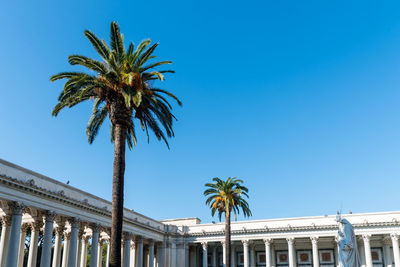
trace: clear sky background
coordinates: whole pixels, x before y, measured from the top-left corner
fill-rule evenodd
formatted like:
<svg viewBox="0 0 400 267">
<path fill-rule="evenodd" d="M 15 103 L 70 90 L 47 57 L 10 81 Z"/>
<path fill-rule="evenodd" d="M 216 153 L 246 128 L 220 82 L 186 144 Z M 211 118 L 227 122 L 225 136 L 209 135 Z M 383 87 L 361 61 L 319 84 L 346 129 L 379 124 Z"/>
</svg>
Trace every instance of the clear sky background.
<svg viewBox="0 0 400 267">
<path fill-rule="evenodd" d="M 399 210 L 400 193 L 400 1 L 102 1 L 3 1 L 0 10 L 0 158 L 13 162 L 61 181 L 71 180 L 69 184 L 111 201 L 113 146 L 109 140 L 109 127 L 104 127 L 93 145 L 88 145 L 85 129 L 91 110 L 91 102 L 63 112 L 56 118 L 50 116 L 63 82 L 50 84 L 49 77 L 54 73 L 76 69 L 66 63 L 69 54 L 97 56 L 82 33 L 87 28 L 109 41 L 109 22 L 118 21 L 126 40 L 137 42 L 148 37 L 161 43 L 156 53 L 163 60 L 172 60 L 176 74 L 171 75 L 159 86 L 170 90 L 181 98 L 184 105 L 174 109 L 179 120 L 175 125 L 176 137 L 170 141 L 171 150 L 153 137 L 148 145 L 142 134 L 136 148 L 126 154 L 125 206 L 157 219 L 197 216 L 205 222 L 213 220 L 202 196 L 204 184 L 216 176 L 223 178 L 234 176 L 243 178 L 250 191 L 250 205 L 255 219 L 332 214 L 338 210 L 360 212 Z"/>
</svg>

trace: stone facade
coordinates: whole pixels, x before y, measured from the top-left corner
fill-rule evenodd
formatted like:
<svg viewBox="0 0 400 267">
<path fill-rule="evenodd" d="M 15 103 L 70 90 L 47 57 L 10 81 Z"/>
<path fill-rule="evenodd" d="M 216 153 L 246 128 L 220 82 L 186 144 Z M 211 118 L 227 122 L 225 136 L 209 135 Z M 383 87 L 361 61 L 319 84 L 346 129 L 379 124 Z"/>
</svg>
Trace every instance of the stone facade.
<svg viewBox="0 0 400 267">
<path fill-rule="evenodd" d="M 0 159 L 0 215 L 2 226 L 0 238 L 0 267 L 23 267 L 24 257 L 28 267 L 38 266 L 45 267 L 61 267 L 107 266 L 109 251 L 109 236 L 111 224 L 111 203 L 93 195 Z M 232 222 L 232 266 L 256 267 L 260 266 L 273 267 L 338 267 L 336 235 L 338 227 L 335 221 L 335 216 L 312 217 Z M 126 208 L 124 214 L 123 238 L 121 247 L 123 267 L 193 267 L 224 266 L 224 223 L 201 224 L 198 218 L 189 218 L 158 221 Z M 342 215 L 352 223 L 359 238 L 359 246 L 363 267 L 400 267 L 399 237 L 400 233 L 400 212 L 384 212 L 382 213 L 354 214 Z M 89 241 L 91 245 L 91 259 L 88 265 L 86 261 Z M 25 248 L 27 230 L 30 230 L 29 250 Z M 42 249 L 38 249 L 38 235 L 42 236 Z M 102 253 L 103 243 L 107 248 L 106 253 Z"/>
</svg>

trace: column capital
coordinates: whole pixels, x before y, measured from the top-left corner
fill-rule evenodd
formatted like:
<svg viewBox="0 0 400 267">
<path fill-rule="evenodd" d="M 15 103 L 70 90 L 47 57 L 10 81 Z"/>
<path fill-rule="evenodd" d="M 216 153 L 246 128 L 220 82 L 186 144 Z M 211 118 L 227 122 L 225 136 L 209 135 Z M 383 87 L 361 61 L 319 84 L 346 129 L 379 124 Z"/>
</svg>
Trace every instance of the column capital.
<svg viewBox="0 0 400 267">
<path fill-rule="evenodd" d="M 396 233 L 391 233 L 390 236 L 393 241 L 398 241 L 399 239 L 399 235 Z"/>
<path fill-rule="evenodd" d="M 264 244 L 268 246 L 272 244 L 273 243 L 273 239 L 271 238 L 264 238 L 263 240 Z"/>
<path fill-rule="evenodd" d="M 313 236 L 311 237 L 310 237 L 312 244 L 317 244 L 319 239 L 319 237 L 317 236 Z"/>
<path fill-rule="evenodd" d="M 6 215 L 1 218 L 1 222 L 3 226 L 11 226 L 12 220 L 12 216 L 10 215 Z"/>
<path fill-rule="evenodd" d="M 385 236 L 382 241 L 382 244 L 386 246 L 388 246 L 392 245 L 392 241 L 390 235 L 389 236 Z"/>
<path fill-rule="evenodd" d="M 21 202 L 13 201 L 12 202 L 8 202 L 8 204 L 10 211 L 13 215 L 22 215 L 23 212 L 25 208 L 25 204 L 24 206 Z"/>
<path fill-rule="evenodd" d="M 149 246 L 153 246 L 154 248 L 155 242 L 153 239 L 150 239 L 149 242 Z"/>
<path fill-rule="evenodd" d="M 43 216 L 46 222 L 54 222 L 55 219 L 57 214 L 55 212 L 47 210 L 47 212 L 46 210 L 43 214 Z"/>
<path fill-rule="evenodd" d="M 71 234 L 70 232 L 64 232 L 64 237 L 66 240 L 70 240 Z"/>
<path fill-rule="evenodd" d="M 241 240 L 241 241 L 243 244 L 243 246 L 248 246 L 249 244 L 249 240 L 245 239 L 247 240 Z"/>
<path fill-rule="evenodd" d="M 102 229 L 101 225 L 95 223 L 91 223 L 90 222 L 89 227 L 92 231 L 92 233 L 100 232 L 101 227 Z"/>
<path fill-rule="evenodd" d="M 371 234 L 363 234 L 362 237 L 365 243 L 366 242 L 370 242 L 371 236 Z"/>
<path fill-rule="evenodd" d="M 132 234 L 129 232 L 123 232 L 122 236 L 124 241 L 131 241 Z"/>
<path fill-rule="evenodd" d="M 287 238 L 286 239 L 288 243 L 288 245 L 293 245 L 295 242 L 295 238 L 291 237 Z"/>
<path fill-rule="evenodd" d="M 71 228 L 78 228 L 80 224 L 80 219 L 73 217 L 72 217 L 68 219 L 68 221 L 71 226 Z"/>
<path fill-rule="evenodd" d="M 30 224 L 31 229 L 34 231 L 39 231 L 43 225 L 43 221 L 41 220 L 35 220 L 34 222 Z"/>
<path fill-rule="evenodd" d="M 206 242 L 201 242 L 201 245 L 204 251 L 205 250 L 207 249 L 208 243 Z"/>
<path fill-rule="evenodd" d="M 22 232 L 26 232 L 29 228 L 29 224 L 25 223 L 24 222 L 21 226 L 21 230 Z"/>
</svg>

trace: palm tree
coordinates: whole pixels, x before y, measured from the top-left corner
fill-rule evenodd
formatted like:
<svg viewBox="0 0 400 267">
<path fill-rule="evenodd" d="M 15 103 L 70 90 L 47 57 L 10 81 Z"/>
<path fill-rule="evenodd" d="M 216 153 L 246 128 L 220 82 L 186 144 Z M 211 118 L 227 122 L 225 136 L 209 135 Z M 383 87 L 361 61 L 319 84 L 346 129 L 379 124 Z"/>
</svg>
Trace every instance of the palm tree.
<svg viewBox="0 0 400 267">
<path fill-rule="evenodd" d="M 89 144 L 92 143 L 105 119 L 109 117 L 111 140 L 114 144 L 113 180 L 112 203 L 112 215 L 110 267 L 121 267 L 121 244 L 123 216 L 123 202 L 126 142 L 130 150 L 136 144 L 135 121 L 139 121 L 142 130 L 146 132 L 149 141 L 149 131 L 154 133 L 158 140 L 163 140 L 169 148 L 167 138 L 174 136 L 172 125 L 175 118 L 172 112 L 172 107 L 166 98 L 170 97 L 181 104 L 177 97 L 167 91 L 154 86 L 154 80 L 164 81 L 163 73 L 174 73 L 170 70 L 156 70 L 157 67 L 171 63 L 171 61 L 150 61 L 156 57 L 152 54 L 159 43 L 152 44 L 149 39 L 142 41 L 135 50 L 134 43 L 130 43 L 127 50 L 124 46 L 124 41 L 119 26 L 116 22 L 111 22 L 111 42 L 109 47 L 104 40 L 100 40 L 95 34 L 87 30 L 83 33 L 103 60 L 100 61 L 80 55 L 69 55 L 68 60 L 71 65 L 79 65 L 87 68 L 90 72 L 62 72 L 50 77 L 51 81 L 66 79 L 63 90 L 58 98 L 59 103 L 55 106 L 52 115 L 56 116 L 65 106 L 70 108 L 80 103 L 88 100 L 93 101 L 93 110 L 86 129 Z"/>
<path fill-rule="evenodd" d="M 242 185 L 243 181 L 234 177 L 233 178 L 229 177 L 226 181 L 224 181 L 217 177 L 212 179 L 215 182 L 204 184 L 207 188 L 204 192 L 204 196 L 208 196 L 205 204 L 210 206 L 212 215 L 213 217 L 217 211 L 218 212 L 219 220 L 221 221 L 222 214 L 225 213 L 225 266 L 230 267 L 230 259 L 231 237 L 231 231 L 230 227 L 231 221 L 231 212 L 233 211 L 236 220 L 237 216 L 240 212 L 241 209 L 245 217 L 250 217 L 252 214 L 249 205 L 243 196 L 249 198 L 248 193 L 248 189 Z"/>
</svg>

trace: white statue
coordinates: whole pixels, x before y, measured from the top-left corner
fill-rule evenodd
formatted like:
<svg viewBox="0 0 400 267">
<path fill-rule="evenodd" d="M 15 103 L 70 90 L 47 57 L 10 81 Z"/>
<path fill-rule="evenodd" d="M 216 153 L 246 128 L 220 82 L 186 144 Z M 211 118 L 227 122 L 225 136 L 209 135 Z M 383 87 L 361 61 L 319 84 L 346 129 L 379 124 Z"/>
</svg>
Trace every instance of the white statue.
<svg viewBox="0 0 400 267">
<path fill-rule="evenodd" d="M 338 233 L 339 237 L 338 244 L 339 258 L 339 262 L 342 267 L 359 267 L 361 266 L 359 254 L 357 244 L 357 240 L 352 226 L 348 220 L 341 218 L 341 216 L 338 212 L 336 220 L 339 224 L 339 229 Z"/>
</svg>

